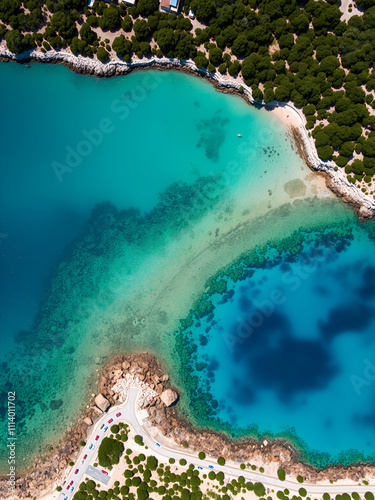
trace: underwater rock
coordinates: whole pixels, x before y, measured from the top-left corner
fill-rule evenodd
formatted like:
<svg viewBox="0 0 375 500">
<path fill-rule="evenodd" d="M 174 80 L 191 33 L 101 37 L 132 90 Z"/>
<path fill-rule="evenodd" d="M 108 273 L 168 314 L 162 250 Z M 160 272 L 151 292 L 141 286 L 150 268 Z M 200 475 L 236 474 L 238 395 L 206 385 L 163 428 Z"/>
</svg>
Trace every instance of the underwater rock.
<svg viewBox="0 0 375 500">
<path fill-rule="evenodd" d="M 51 400 L 50 405 L 50 409 L 52 410 L 56 410 L 60 408 L 63 404 L 63 401 L 60 399 L 56 400 Z"/>
</svg>

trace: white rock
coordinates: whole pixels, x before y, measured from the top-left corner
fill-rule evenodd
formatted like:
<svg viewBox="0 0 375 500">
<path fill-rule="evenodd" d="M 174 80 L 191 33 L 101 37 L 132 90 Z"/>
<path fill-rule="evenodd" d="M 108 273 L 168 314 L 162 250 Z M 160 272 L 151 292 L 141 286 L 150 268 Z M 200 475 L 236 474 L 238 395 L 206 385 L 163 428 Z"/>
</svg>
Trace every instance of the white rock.
<svg viewBox="0 0 375 500">
<path fill-rule="evenodd" d="M 105 412 L 110 405 L 109 401 L 101 394 L 98 394 L 95 398 L 95 403 L 98 408 L 103 412 Z"/>
<path fill-rule="evenodd" d="M 178 398 L 178 394 L 174 391 L 170 389 L 168 389 L 163 392 L 162 393 L 160 397 L 162 401 L 167 407 L 171 406 L 174 402 L 176 402 Z"/>
</svg>

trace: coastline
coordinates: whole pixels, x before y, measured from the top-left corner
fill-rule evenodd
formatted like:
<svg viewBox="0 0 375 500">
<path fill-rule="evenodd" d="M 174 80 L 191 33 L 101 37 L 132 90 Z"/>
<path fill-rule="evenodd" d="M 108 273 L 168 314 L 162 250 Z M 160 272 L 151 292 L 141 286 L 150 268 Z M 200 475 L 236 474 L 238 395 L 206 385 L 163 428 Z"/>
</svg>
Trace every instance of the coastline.
<svg viewBox="0 0 375 500">
<path fill-rule="evenodd" d="M 290 103 L 274 101 L 268 103 L 254 101 L 251 88 L 231 77 L 222 77 L 216 73 L 211 74 L 205 69 L 198 68 L 192 60 L 184 60 L 153 57 L 144 61 L 136 61 L 128 63 L 121 61 L 111 61 L 104 63 L 81 56 L 75 56 L 67 52 L 51 50 L 44 54 L 35 50 L 29 51 L 19 54 L 14 54 L 7 49 L 0 46 L 0 62 L 16 62 L 20 63 L 37 62 L 53 64 L 62 64 L 76 73 L 102 77 L 109 77 L 128 74 L 132 71 L 141 69 L 180 70 L 193 75 L 205 78 L 213 84 L 216 90 L 227 93 L 234 93 L 242 97 L 250 104 L 263 107 L 267 110 L 272 112 L 290 128 L 300 154 L 312 171 L 319 172 L 325 177 L 326 185 L 331 191 L 354 209 L 361 222 L 375 217 L 375 203 L 358 188 L 347 180 L 344 174 L 339 170 L 335 170 L 336 164 L 332 161 L 323 161 L 318 156 L 314 141 L 305 127 L 306 120 L 302 112 Z"/>
<path fill-rule="evenodd" d="M 244 98 L 251 103 L 249 96 L 245 92 L 241 93 L 237 87 L 233 87 L 220 84 L 215 78 L 210 76 L 206 74 L 202 74 L 198 69 L 195 70 L 183 65 L 175 65 L 169 61 L 164 64 L 155 63 L 155 64 L 152 63 L 149 65 L 155 68 L 168 70 L 173 69 L 185 71 L 191 74 L 197 74 L 197 73 L 201 76 L 209 78 L 211 83 L 213 83 L 216 89 L 219 91 L 231 93 L 232 92 L 238 94 Z M 277 106 L 274 110 L 275 114 L 279 113 L 280 117 L 284 117 L 285 123 L 290 126 L 292 125 L 292 129 L 296 139 L 297 139 L 297 145 L 301 146 L 300 154 L 304 154 L 303 141 L 303 137 L 301 138 L 298 137 L 298 117 L 293 115 L 293 125 L 288 121 L 287 108 Z M 125 74 L 133 70 L 141 69 L 146 65 L 137 65 L 127 69 L 123 74 Z M 190 432 L 197 432 L 189 426 L 188 422 L 182 420 L 176 421 L 182 423 L 180 424 L 188 429 L 190 428 Z M 268 442 L 268 446 L 267 453 L 271 452 L 273 444 L 277 445 L 281 444 L 279 440 L 276 440 L 275 443 Z M 198 431 L 197 437 L 201 438 L 203 444 L 205 437 L 204 431 Z M 50 460 L 55 460 L 57 456 L 60 463 L 61 455 L 62 455 L 57 448 L 56 450 L 55 459 Z M 326 180 L 330 180 L 330 176 L 324 171 L 319 170 L 321 174 L 325 176 Z M 77 450 L 79 448 L 79 440 L 77 436 L 74 444 Z M 355 204 L 348 196 L 348 199 L 343 201 Z M 104 366 L 103 370 L 110 372 L 110 368 Z M 169 412 L 169 409 L 167 415 L 172 415 L 174 419 L 174 414 Z M 209 434 L 214 435 L 216 434 L 210 431 Z M 112 76 L 110 75 L 97 75 L 100 76 Z M 43 457 L 41 460 L 39 459 L 39 463 L 43 461 Z M 48 456 L 47 460 L 49 463 L 50 459 Z M 223 437 L 223 443 L 226 439 Z M 49 465 L 46 461 L 46 467 Z M 309 165 L 314 171 L 315 169 Z M 85 428 L 83 428 L 83 432 L 85 432 Z M 48 61 L 40 61 L 43 62 L 50 62 Z M 344 471 L 346 468 L 343 465 Z M 250 92 L 252 91 L 249 89 L 247 90 Z M 117 74 L 121 74 L 123 73 L 114 73 Z M 359 205 L 358 208 L 359 209 L 361 205 Z M 219 439 L 221 436 L 219 433 Z M 1 498 L 6 498 L 5 496 Z M 52 472 L 51 475 L 52 478 Z"/>
<path fill-rule="evenodd" d="M 170 389 L 178 391 L 160 363 L 152 354 L 146 352 L 117 356 L 103 366 L 99 373 L 99 385 L 97 394 L 102 394 L 111 404 L 112 408 L 118 401 L 120 396 L 112 390 L 117 381 L 128 374 L 149 386 L 158 394 L 153 400 L 145 402 L 143 407 L 148 413 L 148 431 L 169 447 L 181 447 L 188 451 L 195 453 L 202 451 L 214 458 L 223 455 L 230 461 L 255 464 L 258 468 L 264 467 L 267 473 L 276 476 L 278 468 L 283 468 L 289 477 L 296 479 L 298 475 L 302 476 L 306 483 L 329 485 L 331 481 L 358 483 L 363 477 L 373 480 L 375 476 L 375 463 L 362 463 L 346 466 L 338 464 L 322 469 L 318 469 L 306 463 L 299 461 L 299 454 L 286 439 L 271 439 L 263 436 L 260 440 L 250 437 L 232 441 L 225 434 L 205 429 L 198 429 L 180 415 L 175 405 L 166 407 L 160 397 L 163 391 Z M 6 479 L 0 480 L 0 492 L 1 498 L 10 500 L 31 497 L 42 498 L 51 498 L 57 487 L 67 476 L 71 468 L 68 464 L 70 460 L 75 461 L 80 447 L 79 442 L 91 433 L 92 426 L 103 414 L 94 407 L 94 395 L 91 394 L 90 403 L 73 430 L 69 434 L 70 443 L 51 452 L 42 459 L 38 457 L 32 468 L 23 472 L 16 482 L 17 496 L 10 496 Z M 92 425 L 85 423 L 86 418 L 92 418 Z"/>
</svg>

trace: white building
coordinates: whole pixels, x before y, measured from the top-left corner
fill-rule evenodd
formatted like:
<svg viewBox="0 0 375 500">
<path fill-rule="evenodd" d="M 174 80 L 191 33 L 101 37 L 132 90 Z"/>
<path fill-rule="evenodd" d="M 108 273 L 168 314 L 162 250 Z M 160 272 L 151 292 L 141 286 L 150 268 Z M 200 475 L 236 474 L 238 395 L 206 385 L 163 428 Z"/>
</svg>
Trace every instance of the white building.
<svg viewBox="0 0 375 500">
<path fill-rule="evenodd" d="M 180 0 L 161 0 L 160 6 L 160 10 L 169 13 L 177 13 L 179 9 L 180 4 Z"/>
</svg>

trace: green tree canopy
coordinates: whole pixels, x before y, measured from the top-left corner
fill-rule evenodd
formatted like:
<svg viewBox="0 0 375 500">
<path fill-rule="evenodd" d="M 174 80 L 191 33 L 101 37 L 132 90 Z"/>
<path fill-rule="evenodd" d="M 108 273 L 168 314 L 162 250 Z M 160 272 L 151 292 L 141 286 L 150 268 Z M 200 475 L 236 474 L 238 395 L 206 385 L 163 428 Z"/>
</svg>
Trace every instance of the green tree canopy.
<svg viewBox="0 0 375 500">
<path fill-rule="evenodd" d="M 217 66 L 221 64 L 222 60 L 222 50 L 218 47 L 213 47 L 209 49 L 209 61 L 215 66 Z"/>
<path fill-rule="evenodd" d="M 139 0 L 137 4 L 137 8 L 141 15 L 146 17 L 149 16 L 155 12 L 158 11 L 159 4 L 159 0 Z"/>
<path fill-rule="evenodd" d="M 126 55 L 130 56 L 132 51 L 132 45 L 131 41 L 127 39 L 124 35 L 120 35 L 114 39 L 112 46 L 113 50 L 119 55 L 124 58 Z"/>
<path fill-rule="evenodd" d="M 134 22 L 133 29 L 136 37 L 138 41 L 145 41 L 147 38 L 149 34 L 149 29 L 147 21 L 139 19 L 138 19 Z"/>
<path fill-rule="evenodd" d="M 100 28 L 104 31 L 109 31 L 107 30 L 113 31 L 120 30 L 122 18 L 121 20 L 120 10 L 115 5 L 111 4 L 108 8 L 105 9 L 101 17 L 99 22 Z"/>
<path fill-rule="evenodd" d="M 62 11 L 59 11 L 51 17 L 50 24 L 52 29 L 61 36 L 63 40 L 70 44 L 73 38 L 73 37 L 77 35 L 77 31 L 75 23 L 68 14 Z"/>
<path fill-rule="evenodd" d="M 104 437 L 100 445 L 98 452 L 98 459 L 99 465 L 103 467 L 107 467 L 115 463 L 118 463 L 120 457 L 124 449 L 122 442 L 108 437 Z"/>
</svg>

